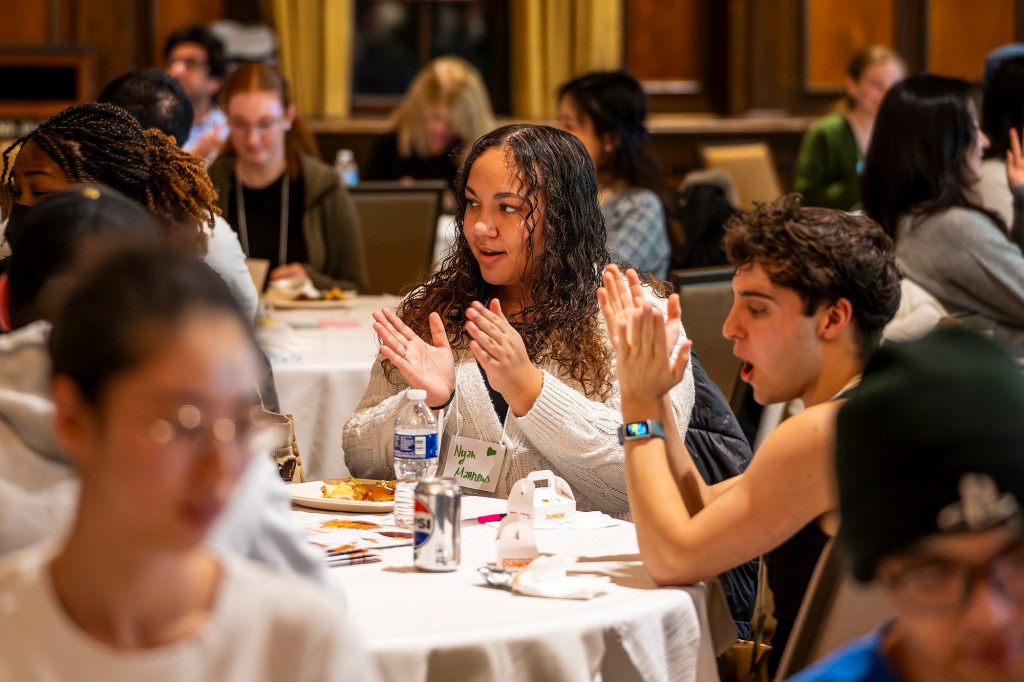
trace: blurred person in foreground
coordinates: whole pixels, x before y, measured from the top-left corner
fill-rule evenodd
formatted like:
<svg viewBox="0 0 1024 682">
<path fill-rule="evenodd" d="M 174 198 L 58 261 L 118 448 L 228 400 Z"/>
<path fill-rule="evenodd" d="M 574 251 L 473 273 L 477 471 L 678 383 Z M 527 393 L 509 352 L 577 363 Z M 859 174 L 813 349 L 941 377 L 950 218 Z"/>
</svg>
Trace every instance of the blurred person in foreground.
<svg viewBox="0 0 1024 682">
<path fill-rule="evenodd" d="M 833 210 L 802 207 L 794 194 L 735 216 L 727 225 L 725 247 L 735 271 L 732 284 L 734 301 L 722 333 L 734 341 L 734 353 L 743 363 L 740 375 L 761 405 L 801 398 L 808 408 L 784 422 L 763 441 L 744 473 L 710 486 L 694 467 L 688 446 L 680 436 L 666 397 L 684 377 L 689 363 L 689 345 L 669 355 L 663 314 L 644 301 L 635 272 L 629 273 L 628 289 L 610 266 L 599 295 L 616 361 L 620 389 L 628 498 L 645 569 L 660 584 L 692 584 L 762 555 L 777 621 L 768 667 L 774 675 L 820 553 L 838 527 L 837 500 L 832 485 L 835 415 L 857 385 L 867 356 L 877 347 L 882 330 L 898 308 L 900 289 L 892 244 L 879 225 L 867 218 Z"/>
<path fill-rule="evenodd" d="M 258 349 L 249 324 L 226 286 L 212 270 L 187 254 L 170 252 L 156 243 L 106 256 L 83 274 L 58 307 L 47 345 L 52 368 L 53 426 L 57 439 L 72 460 L 81 483 L 75 518 L 69 535 L 0 559 L 0 678 L 28 682 L 58 679 L 179 681 L 374 680 L 375 672 L 337 603 L 311 583 L 281 575 L 236 556 L 212 552 L 202 544 L 228 506 L 262 437 L 256 388 Z"/>
<path fill-rule="evenodd" d="M 51 363 L 45 352 L 57 306 L 64 291 L 75 283 L 82 269 L 106 251 L 122 245 L 163 243 L 158 221 L 142 207 L 102 185 L 80 185 L 45 198 L 27 214 L 17 216 L 13 250 L 7 273 L 0 277 L 0 321 L 9 333 L 0 336 L 0 554 L 64 535 L 73 516 L 79 488 L 79 476 L 65 446 L 54 438 L 52 419 L 54 407 L 48 384 Z M 291 518 L 288 494 L 270 457 L 262 453 L 247 466 L 239 490 L 208 540 L 211 546 L 262 561 L 278 568 L 324 579 L 323 558 L 312 552 L 304 534 Z M 109 334 L 101 328 L 95 337 L 79 339 L 84 352 L 97 343 L 101 350 Z M 117 298 L 96 302 L 117 315 Z"/>
<path fill-rule="evenodd" d="M 189 139 L 192 125 L 192 106 L 178 82 L 157 68 L 129 72 L 107 84 L 97 98 L 98 102 L 116 105 L 128 111 L 146 128 L 154 128 L 162 132 L 180 147 Z M 214 215 L 215 227 L 207 231 L 208 237 L 205 261 L 226 280 L 248 317 L 255 320 L 258 304 L 258 294 L 246 263 L 246 258 L 236 234 L 221 215 Z"/>
<path fill-rule="evenodd" d="M 838 536 L 854 578 L 877 583 L 887 596 L 896 617 L 871 635 L 849 645 L 792 679 L 802 682 L 1019 682 L 1024 679 L 1024 516 L 1024 378 L 1012 358 L 995 342 L 964 327 L 941 328 L 915 343 L 884 345 L 868 364 L 860 389 L 840 411 L 838 419 L 836 467 L 842 523 Z"/>
<path fill-rule="evenodd" d="M 227 138 L 228 133 L 226 116 L 217 104 L 217 96 L 227 75 L 227 65 L 222 42 L 206 27 L 197 25 L 180 29 L 168 37 L 164 51 L 167 73 L 180 84 L 193 109 L 193 115 L 191 135 L 178 141 L 185 151 L 197 155 L 207 163 L 211 163 L 216 157 Z"/>
<path fill-rule="evenodd" d="M 592 72 L 564 84 L 559 91 L 558 126 L 580 138 L 598 170 L 601 208 L 606 224 L 608 250 L 615 260 L 632 265 L 663 280 L 667 275 L 671 257 L 671 250 L 666 227 L 666 208 L 671 193 L 662 178 L 660 169 L 648 145 L 650 135 L 644 124 L 648 108 L 647 98 L 638 81 L 626 72 Z"/>
</svg>

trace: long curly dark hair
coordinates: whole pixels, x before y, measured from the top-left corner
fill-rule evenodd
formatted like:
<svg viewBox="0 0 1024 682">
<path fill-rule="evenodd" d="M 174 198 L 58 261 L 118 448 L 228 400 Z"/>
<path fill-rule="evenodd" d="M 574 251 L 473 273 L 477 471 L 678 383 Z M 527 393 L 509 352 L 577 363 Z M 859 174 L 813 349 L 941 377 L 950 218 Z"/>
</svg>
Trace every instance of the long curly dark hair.
<svg viewBox="0 0 1024 682">
<path fill-rule="evenodd" d="M 17 150 L 28 141 L 36 143 L 64 172 L 71 183 L 100 182 L 122 193 L 150 210 L 162 223 L 171 242 L 202 255 L 206 254 L 207 238 L 204 227 L 214 228 L 214 216 L 221 212 L 214 204 L 216 193 L 202 160 L 181 150 L 171 139 L 156 129 L 145 129 L 131 113 L 111 104 L 85 103 L 65 109 L 7 148 L 3 153 L 3 169 L 0 175 L 0 207 L 7 216 L 12 208 L 13 166 Z"/>
<path fill-rule="evenodd" d="M 845 297 L 851 304 L 863 361 L 879 344 L 884 327 L 893 318 L 899 307 L 901 274 L 896 262 L 893 241 L 879 224 L 866 216 L 820 208 L 802 207 L 800 194 L 788 194 L 770 202 L 757 203 L 752 211 L 736 213 L 725 227 L 724 247 L 731 264 L 739 270 L 754 263 L 762 265 L 773 283 L 794 290 L 804 302 L 806 316 L 813 314 L 822 303 L 832 304 Z"/>
<path fill-rule="evenodd" d="M 469 172 L 478 157 L 492 148 L 504 151 L 509 168 L 518 169 L 521 194 L 530 208 L 524 222 L 529 233 L 524 256 L 533 265 L 524 272 L 519 311 L 509 321 L 522 337 L 532 362 L 557 364 L 562 374 L 579 384 L 587 396 L 606 397 L 611 387 L 608 372 L 611 351 L 603 341 L 596 294 L 604 265 L 609 262 L 604 221 L 597 197 L 596 168 L 582 143 L 573 135 L 549 126 L 518 124 L 502 127 L 476 140 L 455 182 L 457 240 L 450 255 L 443 261 L 440 270 L 408 296 L 397 311 L 400 318 L 424 340 L 430 341 L 428 314 L 436 311 L 443 321 L 453 350 L 468 350 L 470 338 L 463 331 L 466 310 L 474 300 L 488 300 L 490 289 L 471 250 L 463 227 L 467 204 L 465 189 Z M 543 204 L 543 252 L 533 253 L 534 212 Z M 388 378 L 397 384 L 397 370 L 385 359 Z"/>
</svg>

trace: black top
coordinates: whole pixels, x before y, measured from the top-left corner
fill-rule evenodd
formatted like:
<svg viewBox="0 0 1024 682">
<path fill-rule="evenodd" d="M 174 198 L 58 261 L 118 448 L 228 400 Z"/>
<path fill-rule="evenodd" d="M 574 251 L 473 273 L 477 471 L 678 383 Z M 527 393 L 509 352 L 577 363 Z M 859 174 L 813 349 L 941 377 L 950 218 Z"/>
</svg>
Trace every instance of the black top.
<svg viewBox="0 0 1024 682">
<path fill-rule="evenodd" d="M 477 363 L 480 372 L 482 376 L 490 398 L 493 407 L 498 418 L 503 424 L 510 408 L 507 402 L 501 393 L 494 389 L 490 384 L 485 370 Z"/>
<path fill-rule="evenodd" d="M 458 167 L 458 145 L 454 144 L 442 155 L 426 159 L 415 156 L 404 157 L 399 154 L 396 132 L 391 132 L 378 137 L 374 145 L 369 162 L 362 174 L 363 180 L 397 180 L 407 176 L 417 180 L 445 180 L 449 186 L 453 186 Z"/>
<path fill-rule="evenodd" d="M 771 643 L 772 650 L 769 662 L 769 672 L 774 677 L 793 627 L 806 591 L 821 554 L 830 537 L 813 520 L 782 545 L 764 555 L 768 584 L 773 594 L 777 627 Z M 845 390 L 830 400 L 845 400 L 857 389 L 855 385 Z"/>
<path fill-rule="evenodd" d="M 812 521 L 782 545 L 764 555 L 766 577 L 774 599 L 774 615 L 777 622 L 776 630 L 771 642 L 772 650 L 769 662 L 769 673 L 774 676 L 791 633 L 805 593 L 821 553 L 830 538 Z"/>
<path fill-rule="evenodd" d="M 247 257 L 268 259 L 272 269 L 282 264 L 279 260 L 281 225 L 282 176 L 264 189 L 251 189 L 243 186 L 243 197 L 248 237 L 248 247 Z M 292 178 L 289 185 L 288 226 L 286 262 L 308 262 L 308 254 L 302 227 L 304 186 L 301 178 Z M 229 193 L 226 219 L 236 232 L 240 232 L 236 199 L 236 185 L 238 178 L 234 176 Z"/>
</svg>

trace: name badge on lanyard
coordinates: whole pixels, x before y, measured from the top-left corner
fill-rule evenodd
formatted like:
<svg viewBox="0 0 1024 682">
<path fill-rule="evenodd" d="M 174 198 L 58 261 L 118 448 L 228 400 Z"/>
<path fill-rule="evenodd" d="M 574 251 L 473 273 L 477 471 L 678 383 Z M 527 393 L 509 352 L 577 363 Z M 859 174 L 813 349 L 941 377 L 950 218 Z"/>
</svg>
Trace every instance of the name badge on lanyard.
<svg viewBox="0 0 1024 682">
<path fill-rule="evenodd" d="M 443 476 L 453 478 L 463 487 L 489 492 L 495 491 L 501 471 L 506 452 L 506 446 L 501 443 L 493 443 L 457 435 L 452 438 L 448 449 L 444 467 Z"/>
<path fill-rule="evenodd" d="M 442 476 L 448 478 L 454 478 L 461 487 L 493 493 L 497 486 L 506 453 L 506 447 L 503 443 L 505 436 L 508 417 L 508 411 L 502 423 L 502 432 L 497 443 L 460 436 L 457 418 L 456 430 L 447 450 Z M 456 388 L 459 384 L 459 377 L 461 370 L 461 363 L 456 368 Z M 458 405 L 458 393 L 457 388 L 454 400 L 453 413 Z"/>
</svg>

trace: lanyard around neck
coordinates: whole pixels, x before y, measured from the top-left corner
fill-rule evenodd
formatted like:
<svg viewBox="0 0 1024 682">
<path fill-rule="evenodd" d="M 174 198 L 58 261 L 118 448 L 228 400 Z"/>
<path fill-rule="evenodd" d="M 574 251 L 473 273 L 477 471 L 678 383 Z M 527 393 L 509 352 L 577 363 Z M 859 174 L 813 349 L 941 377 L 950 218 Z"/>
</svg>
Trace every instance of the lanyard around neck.
<svg viewBox="0 0 1024 682">
<path fill-rule="evenodd" d="M 287 261 L 288 220 L 290 173 L 286 170 L 282 178 L 279 253 L 278 265 L 285 265 Z M 242 179 L 236 173 L 236 200 L 238 219 L 238 226 L 243 249 L 248 258 L 250 254 L 243 189 Z"/>
<path fill-rule="evenodd" d="M 459 389 L 458 391 L 462 362 L 456 363 L 456 388 L 452 406 L 449 411 L 449 415 L 456 414 L 455 427 L 455 438 L 459 437 L 461 430 L 461 423 L 458 417 Z M 503 442 L 506 435 L 507 423 L 511 409 L 509 405 L 505 417 L 502 421 L 502 431 L 498 441 L 499 444 Z M 484 372 L 482 366 L 479 371 Z"/>
</svg>

